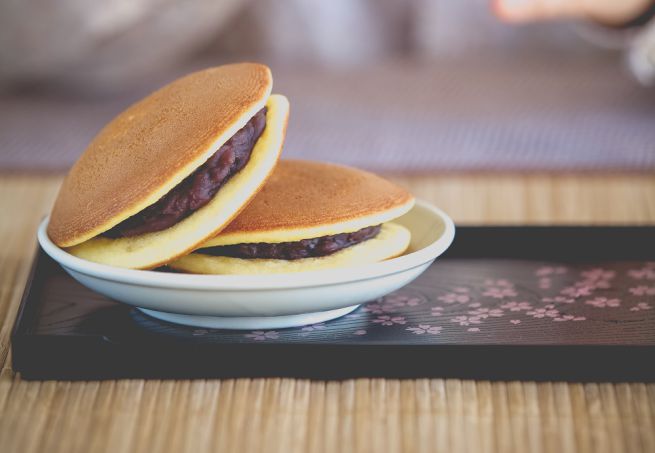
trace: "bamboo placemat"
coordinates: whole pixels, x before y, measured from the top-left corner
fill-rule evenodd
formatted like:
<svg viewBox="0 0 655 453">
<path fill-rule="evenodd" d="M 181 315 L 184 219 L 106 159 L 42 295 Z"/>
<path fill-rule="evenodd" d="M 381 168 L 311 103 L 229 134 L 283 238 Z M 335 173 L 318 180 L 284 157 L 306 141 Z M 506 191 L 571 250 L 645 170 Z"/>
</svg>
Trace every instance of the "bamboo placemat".
<svg viewBox="0 0 655 453">
<path fill-rule="evenodd" d="M 35 245 L 34 235 L 37 223 L 50 206 L 61 178 L 57 176 L 0 176 L 0 270 L 0 362 L 0 451 L 60 451 L 64 452 L 125 451 L 284 451 L 447 451 L 452 452 L 559 451 L 566 452 L 655 451 L 655 384 L 602 384 L 464 381 L 454 380 L 403 380 L 365 379 L 336 382 L 315 382 L 287 379 L 167 381 L 47 382 L 24 382 L 11 369 L 9 337 Z M 653 223 L 655 219 L 655 179 L 650 175 L 618 175 L 556 176 L 474 175 L 395 178 L 422 198 L 437 203 L 460 223 Z"/>
</svg>

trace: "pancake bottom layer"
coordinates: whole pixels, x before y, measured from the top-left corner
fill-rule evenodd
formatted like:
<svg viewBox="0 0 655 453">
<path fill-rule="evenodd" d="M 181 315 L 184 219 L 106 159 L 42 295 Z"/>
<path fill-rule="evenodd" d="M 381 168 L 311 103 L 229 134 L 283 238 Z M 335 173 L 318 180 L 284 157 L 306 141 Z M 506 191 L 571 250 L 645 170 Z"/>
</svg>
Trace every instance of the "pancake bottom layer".
<svg viewBox="0 0 655 453">
<path fill-rule="evenodd" d="M 266 274 L 289 273 L 340 268 L 344 268 L 381 261 L 401 255 L 409 245 L 411 234 L 405 227 L 392 223 L 384 223 L 378 236 L 347 248 L 328 256 L 290 260 L 268 259 L 246 259 L 221 256 L 211 256 L 196 252 L 178 259 L 168 265 L 173 268 L 185 272 L 203 274 Z"/>
<path fill-rule="evenodd" d="M 225 184 L 209 203 L 183 220 L 164 230 L 132 237 L 114 239 L 103 237 L 96 237 L 76 246 L 66 249 L 69 253 L 86 260 L 119 267 L 143 269 L 156 267 L 187 253 L 208 238 L 215 235 L 230 222 L 259 190 L 277 163 L 284 138 L 289 108 L 288 100 L 282 95 L 271 95 L 266 104 L 268 110 L 266 127 L 253 149 L 248 164 Z"/>
</svg>

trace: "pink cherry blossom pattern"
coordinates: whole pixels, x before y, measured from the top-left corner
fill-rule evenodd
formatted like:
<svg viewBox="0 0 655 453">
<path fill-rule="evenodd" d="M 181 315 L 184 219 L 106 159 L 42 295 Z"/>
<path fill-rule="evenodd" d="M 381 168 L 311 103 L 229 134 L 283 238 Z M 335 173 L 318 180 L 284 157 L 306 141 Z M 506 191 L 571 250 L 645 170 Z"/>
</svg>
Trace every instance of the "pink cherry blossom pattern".
<svg viewBox="0 0 655 453">
<path fill-rule="evenodd" d="M 545 277 L 553 275 L 560 275 L 566 273 L 567 269 L 563 266 L 559 266 L 555 267 L 551 266 L 543 266 L 535 271 L 535 275 L 538 277 Z"/>
<path fill-rule="evenodd" d="M 582 316 L 566 315 L 561 315 L 561 316 L 553 318 L 553 321 L 556 322 L 577 321 L 582 321 L 586 320 L 586 318 Z"/>
<path fill-rule="evenodd" d="M 481 306 L 481 303 L 477 302 L 473 302 L 475 303 L 468 304 L 468 307 L 473 308 L 477 308 Z"/>
<path fill-rule="evenodd" d="M 513 319 L 508 322 L 512 323 L 510 324 L 517 325 L 521 323 L 521 320 L 517 319 Z"/>
<path fill-rule="evenodd" d="M 378 317 L 371 322 L 377 323 L 383 326 L 391 326 L 395 324 L 399 324 L 402 325 L 406 323 L 405 317 L 399 316 L 395 316 L 383 315 Z"/>
<path fill-rule="evenodd" d="M 611 287 L 611 280 L 615 278 L 616 274 L 615 271 L 598 268 L 592 269 L 580 272 L 582 279 L 576 282 L 572 285 L 560 291 L 560 294 L 574 298 L 578 298 L 592 295 L 593 291 L 600 289 L 606 289 Z"/>
<path fill-rule="evenodd" d="M 581 286 L 573 286 L 567 287 L 560 291 L 561 294 L 573 298 L 579 298 L 585 296 L 590 296 L 595 288 L 591 286 L 579 285 Z"/>
<path fill-rule="evenodd" d="M 485 296 L 494 298 L 499 299 L 503 299 L 507 297 L 513 297 L 517 296 L 516 291 L 511 287 L 488 287 L 482 294 Z"/>
<path fill-rule="evenodd" d="M 532 305 L 526 301 L 516 302 L 518 301 L 510 301 L 500 305 L 500 308 L 503 309 L 515 312 L 520 311 L 527 311 L 533 309 Z"/>
<path fill-rule="evenodd" d="M 305 332 L 309 332 L 318 330 L 322 330 L 326 328 L 327 327 L 323 324 L 325 323 L 316 323 L 318 324 L 314 324 L 303 327 L 302 328 L 301 330 Z"/>
<path fill-rule="evenodd" d="M 395 304 L 390 304 L 378 302 L 372 302 L 374 303 L 369 303 L 365 305 L 362 309 L 363 312 L 368 312 L 374 314 L 394 313 L 399 311 L 402 307 Z"/>
<path fill-rule="evenodd" d="M 596 268 L 589 270 L 581 272 L 581 276 L 587 281 L 605 281 L 613 279 L 616 276 L 616 272 L 612 270 L 607 270 L 600 268 Z"/>
<path fill-rule="evenodd" d="M 655 286 L 651 287 L 643 285 L 638 286 L 629 288 L 629 292 L 634 295 L 637 296 L 650 296 L 655 295 Z"/>
<path fill-rule="evenodd" d="M 539 277 L 538 282 L 538 287 L 541 289 L 550 289 L 552 285 L 552 276 L 556 275 L 560 275 L 566 273 L 566 268 L 562 266 L 553 267 L 551 266 L 545 266 L 540 268 L 535 271 L 535 276 Z"/>
<path fill-rule="evenodd" d="M 437 317 L 442 316 L 443 312 L 443 307 L 439 306 L 436 306 L 431 308 L 431 316 Z"/>
<path fill-rule="evenodd" d="M 437 326 L 433 326 L 426 324 L 420 324 L 415 327 L 407 327 L 406 330 L 418 335 L 426 334 L 430 334 L 435 335 L 441 333 L 442 327 Z"/>
<path fill-rule="evenodd" d="M 556 296 L 554 297 L 543 297 L 541 300 L 546 303 L 560 303 L 571 304 L 575 302 L 575 299 L 562 296 Z"/>
<path fill-rule="evenodd" d="M 627 273 L 629 277 L 638 280 L 655 280 L 655 263 L 647 263 L 644 267 L 637 269 L 629 270 Z"/>
<path fill-rule="evenodd" d="M 509 280 L 505 279 L 487 279 L 482 283 L 486 288 L 481 295 L 498 299 L 503 299 L 507 297 L 515 297 L 517 294 L 513 284 Z"/>
<path fill-rule="evenodd" d="M 469 315 L 483 319 L 490 317 L 499 317 L 503 316 L 503 310 L 496 308 L 489 308 L 483 307 L 468 312 Z"/>
<path fill-rule="evenodd" d="M 437 297 L 438 300 L 447 304 L 460 303 L 466 303 L 470 301 L 470 296 L 466 294 L 448 293 Z"/>
<path fill-rule="evenodd" d="M 543 318 L 547 317 L 554 318 L 559 316 L 559 310 L 555 309 L 553 305 L 547 305 L 542 308 L 535 308 L 532 310 L 526 312 L 526 315 L 531 316 L 534 318 Z"/>
<path fill-rule="evenodd" d="M 651 310 L 653 307 L 649 304 L 645 302 L 640 302 L 630 308 L 630 311 L 634 311 Z"/>
<path fill-rule="evenodd" d="M 593 306 L 597 308 L 607 308 L 609 307 L 614 308 L 619 307 L 621 303 L 620 299 L 616 298 L 611 299 L 606 297 L 596 297 L 596 298 L 585 301 L 585 304 Z"/>
<path fill-rule="evenodd" d="M 415 306 L 419 305 L 423 303 L 423 299 L 415 295 L 410 295 L 404 294 L 394 293 L 384 297 L 383 300 L 384 304 L 400 307 L 409 306 Z"/>
<path fill-rule="evenodd" d="M 406 301 L 406 305 L 409 306 L 416 306 L 421 304 L 424 302 L 421 298 L 417 297 L 409 297 Z"/>
<path fill-rule="evenodd" d="M 472 316 L 460 315 L 462 316 L 457 316 L 450 319 L 450 322 L 457 323 L 461 326 L 467 326 L 471 324 L 479 324 L 482 322 L 480 317 Z"/>
<path fill-rule="evenodd" d="M 259 330 L 257 331 L 252 331 L 251 333 L 243 335 L 247 338 L 250 338 L 256 341 L 262 341 L 276 339 L 280 338 L 278 332 L 274 331 L 265 331 Z"/>
</svg>

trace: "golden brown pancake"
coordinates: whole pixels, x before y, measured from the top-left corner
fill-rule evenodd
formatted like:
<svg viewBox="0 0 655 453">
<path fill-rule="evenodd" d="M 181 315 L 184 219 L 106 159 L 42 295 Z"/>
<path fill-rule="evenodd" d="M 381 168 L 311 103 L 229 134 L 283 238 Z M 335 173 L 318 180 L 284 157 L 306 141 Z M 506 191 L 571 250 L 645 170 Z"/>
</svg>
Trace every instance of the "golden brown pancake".
<svg viewBox="0 0 655 453">
<path fill-rule="evenodd" d="M 128 108 L 108 124 L 91 143 L 65 179 L 53 209 L 48 229 L 49 236 L 59 247 L 70 247 L 70 253 L 89 260 L 122 267 L 151 268 L 185 253 L 221 230 L 259 190 L 277 162 L 284 138 L 288 115 L 288 101 L 281 95 L 270 95 L 272 80 L 269 68 L 260 64 L 244 63 L 212 68 L 191 74 L 175 81 Z M 266 127 L 254 146 L 247 164 L 222 187 L 209 203 L 171 227 L 163 230 L 131 237 L 112 239 L 99 235 L 156 202 L 200 166 L 266 105 Z"/>
<path fill-rule="evenodd" d="M 185 272 L 216 274 L 282 273 L 343 267 L 380 261 L 402 254 L 409 244 L 410 234 L 404 227 L 388 222 L 407 212 L 413 205 L 414 197 L 402 188 L 374 174 L 339 165 L 297 160 L 281 160 L 262 189 L 249 205 L 217 236 L 203 243 L 196 252 L 169 263 L 171 267 Z M 352 232 L 379 224 L 383 227 L 377 236 L 326 256 L 290 260 L 280 259 L 239 258 L 226 256 L 210 256 L 204 249 L 237 244 L 270 243 L 286 243 Z"/>
<path fill-rule="evenodd" d="M 270 243 L 285 242 L 355 231 L 368 226 L 380 224 L 398 217 L 413 207 L 414 197 L 404 189 L 372 173 L 340 165 L 319 162 L 283 159 L 278 164 L 273 173 L 260 192 L 253 200 L 220 234 L 204 243 L 203 247 L 244 243 L 265 242 Z"/>
</svg>

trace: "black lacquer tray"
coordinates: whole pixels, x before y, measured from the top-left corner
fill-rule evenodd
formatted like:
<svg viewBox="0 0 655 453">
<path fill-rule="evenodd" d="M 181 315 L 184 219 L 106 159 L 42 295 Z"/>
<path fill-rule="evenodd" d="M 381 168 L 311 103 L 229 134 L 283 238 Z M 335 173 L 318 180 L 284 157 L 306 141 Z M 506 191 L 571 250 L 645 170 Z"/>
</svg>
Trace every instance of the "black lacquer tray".
<svg viewBox="0 0 655 453">
<path fill-rule="evenodd" d="M 340 319 L 307 327 L 264 331 L 231 331 L 188 328 L 155 320 L 130 307 L 112 301 L 79 285 L 39 249 L 23 298 L 12 337 L 13 367 L 26 379 L 186 378 L 288 376 L 328 379 L 366 376 L 395 377 L 457 377 L 462 378 L 608 381 L 653 381 L 655 373 L 655 227 L 459 227 L 453 246 L 418 279 L 400 291 L 362 305 L 358 310 Z"/>
</svg>

